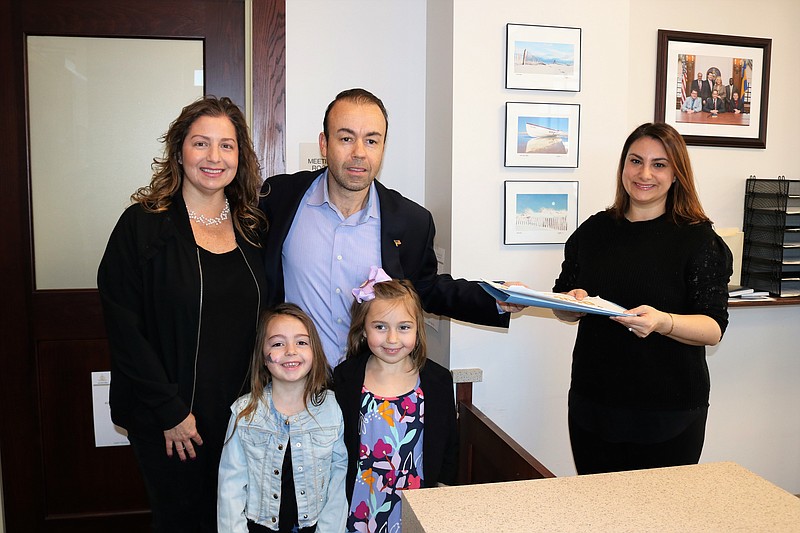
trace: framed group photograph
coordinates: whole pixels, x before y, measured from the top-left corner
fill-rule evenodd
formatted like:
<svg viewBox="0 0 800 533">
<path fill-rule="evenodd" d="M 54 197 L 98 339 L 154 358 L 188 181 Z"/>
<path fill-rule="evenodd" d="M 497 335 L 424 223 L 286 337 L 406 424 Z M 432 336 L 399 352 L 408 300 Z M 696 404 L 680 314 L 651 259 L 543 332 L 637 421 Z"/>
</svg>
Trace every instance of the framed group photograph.
<svg viewBox="0 0 800 533">
<path fill-rule="evenodd" d="M 765 148 L 768 111 L 769 81 L 772 39 L 659 30 L 658 34 L 655 121 L 669 124 L 682 134 L 687 144 L 749 148 Z"/>
<path fill-rule="evenodd" d="M 522 89 L 568 91 L 580 92 L 581 70 L 581 28 L 516 24 L 508 23 L 507 27 L 506 64 L 506 89 Z"/>
<path fill-rule="evenodd" d="M 505 181 L 504 216 L 504 244 L 510 245 L 525 244 L 564 244 L 571 233 L 577 228 L 578 214 L 578 181 Z"/>
<path fill-rule="evenodd" d="M 506 108 L 505 167 L 551 167 L 578 168 L 580 104 L 560 104 L 507 102 Z"/>
</svg>

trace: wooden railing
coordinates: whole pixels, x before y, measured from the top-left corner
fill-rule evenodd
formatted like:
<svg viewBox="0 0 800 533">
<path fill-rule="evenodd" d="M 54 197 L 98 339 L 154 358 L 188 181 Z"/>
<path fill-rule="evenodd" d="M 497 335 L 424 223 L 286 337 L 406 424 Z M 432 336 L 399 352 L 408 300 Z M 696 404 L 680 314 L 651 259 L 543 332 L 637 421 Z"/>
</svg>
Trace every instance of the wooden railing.
<svg viewBox="0 0 800 533">
<path fill-rule="evenodd" d="M 472 404 L 472 382 L 457 382 L 456 387 L 456 398 L 458 406 L 460 447 L 459 484 L 472 484 L 547 478 L 557 477 L 483 413 Z"/>
</svg>

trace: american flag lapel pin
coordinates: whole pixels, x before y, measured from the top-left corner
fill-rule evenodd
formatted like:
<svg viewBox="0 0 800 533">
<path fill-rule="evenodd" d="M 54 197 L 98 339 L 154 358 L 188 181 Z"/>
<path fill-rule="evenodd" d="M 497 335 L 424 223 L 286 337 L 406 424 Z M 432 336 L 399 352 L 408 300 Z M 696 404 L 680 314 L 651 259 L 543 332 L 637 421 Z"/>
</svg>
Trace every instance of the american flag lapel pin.
<svg viewBox="0 0 800 533">
<path fill-rule="evenodd" d="M 402 244 L 401 241 L 401 240 L 396 239 L 393 241 L 396 247 L 398 247 Z"/>
</svg>

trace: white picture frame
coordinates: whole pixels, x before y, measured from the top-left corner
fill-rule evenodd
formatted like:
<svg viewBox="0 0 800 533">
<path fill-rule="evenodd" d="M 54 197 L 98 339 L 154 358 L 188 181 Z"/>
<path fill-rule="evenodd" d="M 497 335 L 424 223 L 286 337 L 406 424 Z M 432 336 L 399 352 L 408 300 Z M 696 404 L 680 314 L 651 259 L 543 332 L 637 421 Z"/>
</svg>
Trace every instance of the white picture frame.
<svg viewBox="0 0 800 533">
<path fill-rule="evenodd" d="M 506 64 L 506 88 L 513 89 L 566 91 L 579 92 L 581 85 L 581 29 L 573 27 L 560 27 L 507 23 Z"/>
<path fill-rule="evenodd" d="M 578 226 L 578 197 L 579 185 L 577 181 L 531 181 L 509 180 L 504 182 L 504 245 L 563 244 Z"/>
<path fill-rule="evenodd" d="M 577 168 L 579 159 L 580 104 L 573 104 L 506 102 L 505 167 L 530 167 Z"/>
</svg>

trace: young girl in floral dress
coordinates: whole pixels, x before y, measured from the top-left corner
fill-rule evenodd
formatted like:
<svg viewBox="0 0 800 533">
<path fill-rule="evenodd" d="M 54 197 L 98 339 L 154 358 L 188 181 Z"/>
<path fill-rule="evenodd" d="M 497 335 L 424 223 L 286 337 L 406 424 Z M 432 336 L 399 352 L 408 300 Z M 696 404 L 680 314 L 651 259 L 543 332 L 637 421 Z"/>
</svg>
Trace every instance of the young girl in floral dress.
<svg viewBox="0 0 800 533">
<path fill-rule="evenodd" d="M 393 280 L 380 269 L 373 266 L 368 281 L 353 291 L 355 298 L 351 311 L 352 319 L 348 339 L 347 359 L 334 369 L 335 393 L 343 413 L 345 432 L 344 438 L 349 458 L 346 488 L 350 509 L 346 531 L 366 533 L 401 532 L 401 491 L 454 483 L 458 464 L 458 440 L 452 378 L 449 371 L 426 357 L 426 340 L 420 299 L 409 282 Z"/>
</svg>

